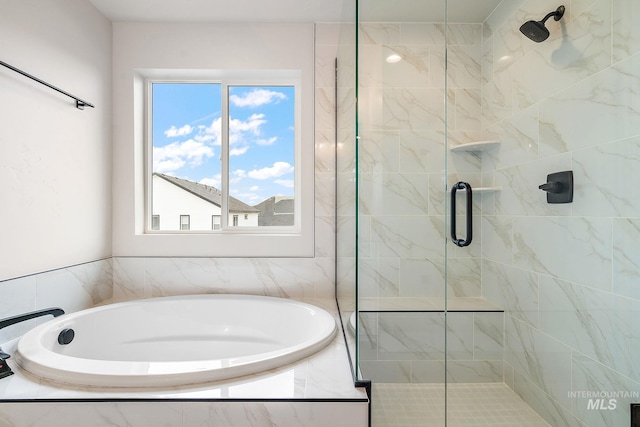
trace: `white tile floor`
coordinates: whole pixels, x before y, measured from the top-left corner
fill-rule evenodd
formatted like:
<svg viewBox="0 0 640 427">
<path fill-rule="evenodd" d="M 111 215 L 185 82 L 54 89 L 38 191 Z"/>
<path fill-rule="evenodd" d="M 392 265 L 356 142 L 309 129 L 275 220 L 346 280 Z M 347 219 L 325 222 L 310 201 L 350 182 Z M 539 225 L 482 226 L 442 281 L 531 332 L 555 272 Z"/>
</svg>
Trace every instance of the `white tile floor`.
<svg viewBox="0 0 640 427">
<path fill-rule="evenodd" d="M 504 383 L 489 383 L 485 384 L 450 384 L 447 388 L 448 399 L 447 406 L 447 427 L 473 426 L 494 427 L 500 426 L 511 427 L 548 427 L 550 426 Z M 381 383 L 373 384 L 372 403 L 372 427 L 445 427 L 445 384 L 399 384 Z"/>
</svg>

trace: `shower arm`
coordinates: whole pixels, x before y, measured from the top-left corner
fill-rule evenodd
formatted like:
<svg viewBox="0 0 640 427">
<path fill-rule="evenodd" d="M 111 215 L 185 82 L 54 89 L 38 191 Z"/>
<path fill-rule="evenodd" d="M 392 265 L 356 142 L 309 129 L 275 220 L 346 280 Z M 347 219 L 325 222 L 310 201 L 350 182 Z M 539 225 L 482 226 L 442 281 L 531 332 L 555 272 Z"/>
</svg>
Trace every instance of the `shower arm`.
<svg viewBox="0 0 640 427">
<path fill-rule="evenodd" d="M 14 324 L 40 317 L 48 315 L 53 315 L 53 317 L 57 317 L 66 313 L 60 308 L 50 308 L 46 309 L 35 311 L 16 316 L 10 317 L 0 320 L 0 329 L 10 326 Z"/>
<path fill-rule="evenodd" d="M 554 17 L 560 14 L 556 11 L 554 11 L 549 13 L 540 21 L 540 22 L 544 24 L 547 20 L 553 16 Z"/>
<path fill-rule="evenodd" d="M 564 6 L 561 6 L 556 10 L 548 13 L 540 22 L 544 25 L 548 19 L 552 17 L 554 17 L 554 21 L 559 21 L 562 17 L 564 13 Z"/>
</svg>

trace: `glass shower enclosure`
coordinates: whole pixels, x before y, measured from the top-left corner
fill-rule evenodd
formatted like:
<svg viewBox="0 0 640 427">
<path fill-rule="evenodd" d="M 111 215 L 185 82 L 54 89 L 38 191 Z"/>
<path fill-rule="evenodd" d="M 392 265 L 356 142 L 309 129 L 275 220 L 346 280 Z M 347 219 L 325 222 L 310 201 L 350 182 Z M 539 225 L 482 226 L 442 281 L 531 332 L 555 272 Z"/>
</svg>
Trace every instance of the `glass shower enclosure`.
<svg viewBox="0 0 640 427">
<path fill-rule="evenodd" d="M 640 397 L 640 328 L 636 320 L 640 303 L 640 190 L 636 184 L 640 179 L 640 32 L 640 5 L 633 0 L 542 1 L 538 0 L 448 0 L 418 1 L 358 0 L 353 39 L 345 38 L 345 53 L 353 45 L 355 61 L 345 54 L 343 72 L 355 76 L 335 89 L 342 124 L 347 123 L 352 108 L 346 100 L 353 94 L 355 125 L 338 126 L 337 175 L 337 294 L 354 302 L 341 304 L 344 324 L 354 331 L 348 344 L 354 361 L 354 378 L 372 380 L 374 425 L 469 425 L 474 399 L 510 393 L 533 418 L 510 422 L 558 426 L 628 426 Z M 548 39 L 531 40 L 520 27 L 531 20 L 550 31 Z M 571 189 L 573 197 L 558 202 L 556 195 Z M 402 395 L 403 409 L 387 419 Z M 562 17 L 544 17 L 564 6 Z"/>
</svg>

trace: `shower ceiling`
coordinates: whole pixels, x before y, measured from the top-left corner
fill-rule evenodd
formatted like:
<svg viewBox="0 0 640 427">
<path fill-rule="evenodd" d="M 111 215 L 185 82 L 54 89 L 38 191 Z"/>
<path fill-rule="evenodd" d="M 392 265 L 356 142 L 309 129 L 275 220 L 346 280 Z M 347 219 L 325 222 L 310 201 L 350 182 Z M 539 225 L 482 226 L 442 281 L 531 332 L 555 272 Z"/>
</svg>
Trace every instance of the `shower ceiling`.
<svg viewBox="0 0 640 427">
<path fill-rule="evenodd" d="M 100 12 L 112 21 L 163 22 L 334 22 L 354 20 L 354 0 L 182 0 L 90 0 Z M 360 17 L 360 21 L 397 22 L 426 21 L 440 22 L 444 20 L 444 0 L 361 0 L 363 13 Z M 448 0 L 449 22 L 482 22 L 502 0 Z"/>
</svg>

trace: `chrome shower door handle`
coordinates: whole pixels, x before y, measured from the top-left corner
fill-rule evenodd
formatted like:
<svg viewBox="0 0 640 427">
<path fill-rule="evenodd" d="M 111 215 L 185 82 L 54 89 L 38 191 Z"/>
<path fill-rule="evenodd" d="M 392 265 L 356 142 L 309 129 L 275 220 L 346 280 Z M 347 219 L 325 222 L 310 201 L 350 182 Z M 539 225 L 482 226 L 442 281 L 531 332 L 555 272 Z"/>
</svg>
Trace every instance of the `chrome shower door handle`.
<svg viewBox="0 0 640 427">
<path fill-rule="evenodd" d="M 451 187 L 451 217 L 450 224 L 451 238 L 454 244 L 460 247 L 464 247 L 470 245 L 472 240 L 472 190 L 470 184 L 463 182 L 458 182 Z M 466 189 L 466 239 L 458 239 L 456 233 L 456 192 L 460 189 Z"/>
</svg>

